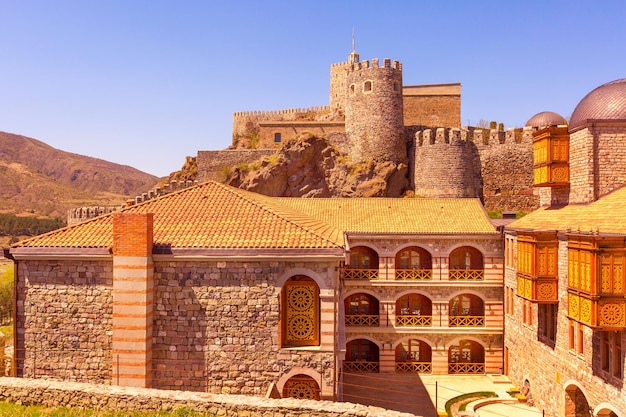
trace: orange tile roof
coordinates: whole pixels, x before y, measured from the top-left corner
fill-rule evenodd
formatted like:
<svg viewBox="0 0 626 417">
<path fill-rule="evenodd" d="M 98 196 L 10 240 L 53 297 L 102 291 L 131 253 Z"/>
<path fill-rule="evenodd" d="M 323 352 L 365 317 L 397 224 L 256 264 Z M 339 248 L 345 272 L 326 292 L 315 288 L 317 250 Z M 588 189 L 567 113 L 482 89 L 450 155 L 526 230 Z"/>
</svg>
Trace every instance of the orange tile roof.
<svg viewBox="0 0 626 417">
<path fill-rule="evenodd" d="M 122 212 L 154 213 L 154 237 L 155 247 L 192 248 L 291 248 L 308 249 L 312 248 L 335 249 L 343 248 L 343 236 L 335 228 L 280 203 L 273 198 L 227 186 L 216 182 L 208 182 L 122 209 Z M 90 220 L 17 243 L 13 248 L 60 248 L 111 248 L 113 241 L 112 226 L 113 212 Z"/>
<path fill-rule="evenodd" d="M 586 232 L 592 231 L 609 234 L 626 234 L 626 192 L 626 186 L 611 193 L 592 203 L 584 205 L 570 205 L 560 208 L 541 208 L 510 224 L 507 228 L 518 230 L 522 229 L 543 230 L 566 230 Z"/>
<path fill-rule="evenodd" d="M 412 234 L 489 234 L 497 233 L 478 199 L 460 198 L 330 198 L 326 199 L 278 198 L 280 202 L 299 210 L 311 216 L 325 221 L 343 232 L 382 234 L 386 233 L 393 234 L 403 233 Z"/>
<path fill-rule="evenodd" d="M 344 246 L 343 232 L 369 233 L 472 234 L 492 234 L 497 232 L 490 223 L 478 199 L 367 198 L 337 199 L 274 198 L 213 182 L 208 182 L 125 208 L 121 212 L 154 213 L 154 244 L 156 252 L 166 252 L 167 248 L 204 249 L 323 249 L 342 251 Z M 109 250 L 113 244 L 112 222 L 113 212 L 102 216 L 17 243 L 12 246 L 12 252 L 18 253 L 27 249 L 50 248 L 96 249 Z"/>
</svg>

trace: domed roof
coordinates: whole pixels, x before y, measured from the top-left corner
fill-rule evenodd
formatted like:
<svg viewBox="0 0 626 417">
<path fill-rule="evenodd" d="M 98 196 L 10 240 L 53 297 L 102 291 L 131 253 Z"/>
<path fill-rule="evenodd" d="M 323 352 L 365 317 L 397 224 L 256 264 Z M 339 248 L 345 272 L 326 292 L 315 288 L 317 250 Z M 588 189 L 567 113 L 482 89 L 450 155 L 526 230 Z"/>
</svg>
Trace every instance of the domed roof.
<svg viewBox="0 0 626 417">
<path fill-rule="evenodd" d="M 570 122 L 570 131 L 585 124 L 587 120 L 626 120 L 626 78 L 607 83 L 600 86 L 593 90 L 582 99 L 577 106 L 572 114 Z"/>
<path fill-rule="evenodd" d="M 536 114 L 530 118 L 527 122 L 525 126 L 528 126 L 536 128 L 540 128 L 549 126 L 566 125 L 568 124 L 565 118 L 557 113 L 548 111 L 544 111 Z"/>
</svg>

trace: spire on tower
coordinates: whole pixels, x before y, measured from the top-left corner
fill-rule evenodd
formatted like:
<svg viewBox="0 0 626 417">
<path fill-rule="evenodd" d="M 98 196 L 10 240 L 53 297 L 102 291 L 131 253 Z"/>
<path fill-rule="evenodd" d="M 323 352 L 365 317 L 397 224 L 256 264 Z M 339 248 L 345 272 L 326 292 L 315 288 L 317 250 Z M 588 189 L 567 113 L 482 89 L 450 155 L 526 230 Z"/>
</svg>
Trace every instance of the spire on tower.
<svg viewBox="0 0 626 417">
<path fill-rule="evenodd" d="M 352 30 L 352 51 L 349 56 L 348 62 L 352 64 L 359 62 L 359 56 L 355 48 L 355 42 L 354 27 Z"/>
</svg>

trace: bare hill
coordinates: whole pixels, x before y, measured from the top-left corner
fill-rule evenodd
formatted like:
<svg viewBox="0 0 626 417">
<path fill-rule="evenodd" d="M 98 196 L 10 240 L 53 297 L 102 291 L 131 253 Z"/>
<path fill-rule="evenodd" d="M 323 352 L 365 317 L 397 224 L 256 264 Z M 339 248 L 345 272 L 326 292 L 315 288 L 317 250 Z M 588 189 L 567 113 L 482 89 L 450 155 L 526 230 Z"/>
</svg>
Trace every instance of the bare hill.
<svg viewBox="0 0 626 417">
<path fill-rule="evenodd" d="M 113 205 L 122 204 L 127 199 L 150 189 L 158 182 L 159 178 L 128 166 L 113 163 L 99 159 L 58 150 L 38 140 L 10 133 L 0 132 L 0 213 L 26 214 L 49 217 L 65 217 L 68 209 L 79 206 L 92 205 Z"/>
</svg>

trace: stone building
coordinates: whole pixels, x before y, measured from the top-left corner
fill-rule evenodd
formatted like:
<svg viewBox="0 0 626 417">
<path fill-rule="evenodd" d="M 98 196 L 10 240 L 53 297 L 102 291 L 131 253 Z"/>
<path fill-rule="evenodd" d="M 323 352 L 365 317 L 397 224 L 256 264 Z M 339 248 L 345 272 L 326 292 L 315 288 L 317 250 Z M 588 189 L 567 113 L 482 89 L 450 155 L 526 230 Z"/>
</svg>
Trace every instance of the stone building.
<svg viewBox="0 0 626 417">
<path fill-rule="evenodd" d="M 626 416 L 626 407 L 624 361 L 626 325 L 626 226 L 622 220 L 626 215 L 626 156 L 624 144 L 626 139 L 626 78 L 599 86 L 582 99 L 575 109 L 568 127 L 562 124 L 562 117 L 547 117 L 533 134 L 534 148 L 534 183 L 540 190 L 541 208 L 509 225 L 505 231 L 505 370 L 529 398 L 548 415 L 572 417 L 595 416 Z"/>
<path fill-rule="evenodd" d="M 342 399 L 342 372 L 465 374 L 501 372 L 503 356 L 502 236 L 489 221 L 478 199 L 433 198 L 381 199 L 292 199 L 267 197 L 213 182 L 188 187 L 13 245 L 6 253 L 16 264 L 15 370 L 19 376 L 158 388 L 305 398 Z"/>
</svg>

